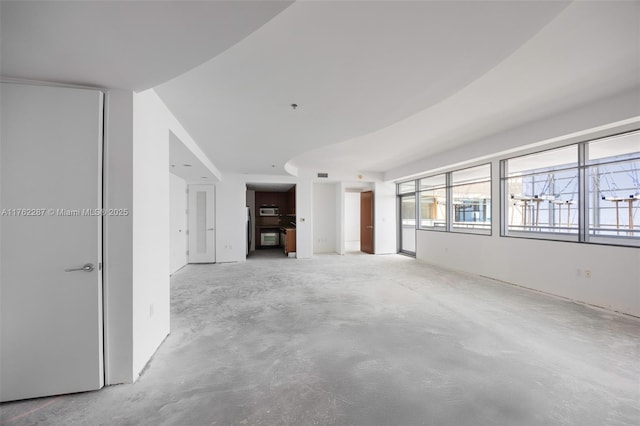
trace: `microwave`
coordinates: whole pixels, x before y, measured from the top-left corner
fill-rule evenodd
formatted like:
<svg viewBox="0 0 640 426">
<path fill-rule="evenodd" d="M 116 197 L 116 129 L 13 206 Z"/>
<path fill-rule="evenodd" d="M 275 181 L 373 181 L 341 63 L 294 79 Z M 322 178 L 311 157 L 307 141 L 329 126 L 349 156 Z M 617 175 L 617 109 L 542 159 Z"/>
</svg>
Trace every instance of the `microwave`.
<svg viewBox="0 0 640 426">
<path fill-rule="evenodd" d="M 279 216 L 279 208 L 275 207 L 261 207 L 259 210 L 259 216 Z"/>
</svg>

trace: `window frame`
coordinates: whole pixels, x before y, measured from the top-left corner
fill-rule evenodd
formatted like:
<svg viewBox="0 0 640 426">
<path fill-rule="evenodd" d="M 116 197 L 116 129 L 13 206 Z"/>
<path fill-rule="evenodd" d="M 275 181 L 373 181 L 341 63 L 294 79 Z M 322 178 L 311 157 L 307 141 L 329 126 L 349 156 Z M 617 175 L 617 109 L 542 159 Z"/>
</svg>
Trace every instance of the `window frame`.
<svg viewBox="0 0 640 426">
<path fill-rule="evenodd" d="M 493 231 L 493 167 L 492 162 L 487 162 L 454 170 L 447 173 L 448 175 L 447 185 L 448 189 L 447 200 L 450 214 L 448 218 L 449 222 L 448 231 L 454 233 L 467 234 L 484 235 L 491 236 Z M 453 188 L 478 183 L 484 183 L 489 182 L 489 189 L 488 196 L 491 215 L 488 225 L 488 228 L 466 228 L 454 225 L 455 211 L 453 203 Z M 453 174 L 461 171 L 488 166 L 489 170 L 489 175 L 487 180 L 483 180 L 457 184 L 453 184 Z"/>
<path fill-rule="evenodd" d="M 449 232 L 449 215 L 450 210 L 449 201 L 450 199 L 448 189 L 448 173 L 437 173 L 416 179 L 416 189 L 417 223 L 417 230 L 423 230 L 439 232 Z M 445 195 L 445 221 L 444 226 L 436 227 L 438 226 L 422 226 L 422 192 L 441 190 L 444 189 Z M 431 178 L 437 177 L 440 176 L 445 176 L 444 185 L 436 185 L 423 191 L 420 184 L 421 180 Z"/>
<path fill-rule="evenodd" d="M 617 137 L 635 134 L 640 135 L 640 129 L 636 128 L 612 134 L 600 136 L 576 142 L 503 158 L 499 159 L 500 211 L 500 237 L 556 241 L 601 245 L 606 245 L 626 247 L 640 247 L 640 223 L 638 227 L 637 236 L 600 236 L 591 234 L 589 202 L 591 193 L 590 170 L 603 164 L 613 164 L 640 159 L 640 155 L 631 159 L 612 161 L 608 161 L 601 163 L 590 163 L 588 155 L 589 144 L 593 142 L 600 142 Z M 528 230 L 509 230 L 509 205 L 510 195 L 508 189 L 508 161 L 514 159 L 546 152 L 567 148 L 573 146 L 577 147 L 577 170 L 578 184 L 576 206 L 578 210 L 578 233 L 557 233 Z M 576 169 L 576 167 L 560 167 L 559 171 Z"/>
<path fill-rule="evenodd" d="M 493 208 L 493 166 L 491 161 L 443 172 L 422 176 L 413 180 L 415 184 L 416 210 L 416 230 L 424 231 L 445 232 L 476 235 L 482 235 L 491 236 L 493 232 L 494 209 Z M 455 187 L 470 185 L 476 183 L 488 183 L 489 187 L 488 198 L 491 211 L 490 221 L 487 228 L 467 228 L 460 226 L 454 226 L 454 220 L 453 191 Z M 431 191 L 444 190 L 446 199 L 445 208 L 445 221 L 444 226 L 422 226 L 422 196 L 423 192 Z M 454 173 L 475 168 L 484 167 L 488 167 L 489 171 L 489 177 L 470 182 L 465 182 L 454 185 L 452 180 Z M 434 178 L 440 176 L 444 176 L 444 183 L 436 185 L 422 191 L 420 182 L 424 179 Z M 411 181 L 403 181 L 397 183 L 397 189 L 396 191 L 399 204 L 401 197 L 412 193 L 408 192 L 400 193 L 400 185 L 406 184 Z M 398 242 L 398 247 L 401 247 L 401 240 L 399 237 Z"/>
</svg>

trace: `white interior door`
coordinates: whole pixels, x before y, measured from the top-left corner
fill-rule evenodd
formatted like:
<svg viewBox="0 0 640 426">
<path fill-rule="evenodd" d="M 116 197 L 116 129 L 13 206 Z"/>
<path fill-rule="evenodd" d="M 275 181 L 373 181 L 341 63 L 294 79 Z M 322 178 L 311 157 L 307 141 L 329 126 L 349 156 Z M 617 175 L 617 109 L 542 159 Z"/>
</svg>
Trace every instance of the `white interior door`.
<svg viewBox="0 0 640 426">
<path fill-rule="evenodd" d="M 102 121 L 103 94 L 99 91 L 2 83 L 0 88 L 1 110 L 0 236 L 0 304 L 0 400 L 6 401 L 98 389 L 103 386 L 103 343 L 102 326 L 101 219 Z"/>
<path fill-rule="evenodd" d="M 190 184 L 188 190 L 188 227 L 189 231 L 188 235 L 189 245 L 188 255 L 189 263 L 211 263 L 215 262 L 215 237 L 214 214 L 214 185 L 206 185 Z"/>
</svg>

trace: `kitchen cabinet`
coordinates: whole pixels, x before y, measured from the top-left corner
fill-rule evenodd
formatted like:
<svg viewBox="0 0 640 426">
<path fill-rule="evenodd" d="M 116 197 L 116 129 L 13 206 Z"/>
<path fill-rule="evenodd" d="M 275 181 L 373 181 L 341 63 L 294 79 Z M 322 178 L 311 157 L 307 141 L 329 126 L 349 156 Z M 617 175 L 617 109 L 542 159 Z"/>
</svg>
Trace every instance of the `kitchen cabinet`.
<svg viewBox="0 0 640 426">
<path fill-rule="evenodd" d="M 255 191 L 255 200 L 256 208 L 263 207 L 280 207 L 280 213 L 283 214 L 287 212 L 288 194 L 283 192 L 269 192 Z"/>
<path fill-rule="evenodd" d="M 297 214 L 296 213 L 296 186 L 294 186 L 288 191 L 287 195 L 288 203 L 287 203 L 289 208 L 288 209 L 287 213 L 293 215 Z"/>
<path fill-rule="evenodd" d="M 282 241 L 283 246 L 285 255 L 288 255 L 289 253 L 296 252 L 296 229 L 292 228 L 283 228 L 284 232 L 284 241 Z"/>
</svg>

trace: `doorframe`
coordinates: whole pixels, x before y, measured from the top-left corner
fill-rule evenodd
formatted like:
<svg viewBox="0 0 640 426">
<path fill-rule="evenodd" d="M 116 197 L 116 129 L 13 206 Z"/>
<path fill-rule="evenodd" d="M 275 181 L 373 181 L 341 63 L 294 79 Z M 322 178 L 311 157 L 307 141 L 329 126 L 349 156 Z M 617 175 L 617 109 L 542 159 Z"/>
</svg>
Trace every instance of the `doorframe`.
<svg viewBox="0 0 640 426">
<path fill-rule="evenodd" d="M 216 235 L 216 188 L 214 184 L 204 183 L 193 183 L 187 182 L 187 239 L 187 264 L 198 263 L 216 263 L 217 258 Z M 192 186 L 202 186 L 211 188 L 211 201 L 212 207 L 211 211 L 212 241 L 213 261 L 209 262 L 192 262 L 191 257 L 191 239 L 194 235 L 194 229 L 191 219 Z M 205 218 L 205 228 L 207 222 Z M 204 230 L 208 233 L 208 228 Z"/>
<path fill-rule="evenodd" d="M 403 249 L 403 238 L 402 199 L 405 197 L 409 197 L 413 196 L 415 201 L 414 202 L 415 218 L 416 216 L 414 227 L 415 242 L 417 245 L 417 234 L 420 209 L 418 194 L 418 192 L 412 192 L 414 193 L 397 194 L 396 198 L 397 202 L 397 207 L 396 212 L 397 216 L 397 253 L 411 257 L 416 257 L 416 253 L 414 250 L 413 252 Z"/>
<path fill-rule="evenodd" d="M 133 162 L 132 152 L 133 142 L 133 93 L 122 90 L 105 90 L 103 130 L 103 208 L 128 208 L 129 216 L 113 217 L 103 217 L 103 272 L 103 351 L 105 386 L 135 382 L 136 376 L 133 367 L 133 303 L 131 292 L 133 285 L 133 192 L 132 184 Z M 112 263 L 117 264 L 117 268 L 110 267 Z"/>
<path fill-rule="evenodd" d="M 107 248 L 107 220 L 101 215 L 99 258 L 100 256 L 99 273 L 101 277 L 102 293 L 102 330 L 103 368 L 103 387 L 108 385 L 108 379 L 110 371 L 109 340 L 107 337 L 109 329 L 108 314 L 108 292 L 105 278 L 108 275 L 104 273 L 105 255 Z M 106 198 L 108 177 L 105 165 L 107 156 L 106 145 L 108 134 L 107 127 L 108 113 L 107 115 L 109 97 L 107 92 L 101 90 L 103 98 L 102 107 L 102 130 L 101 145 L 99 149 L 100 160 L 99 165 L 100 169 L 99 174 L 100 185 L 99 186 L 101 193 L 99 198 L 101 203 L 100 209 L 108 208 L 108 203 Z"/>
<path fill-rule="evenodd" d="M 372 255 L 376 253 L 375 234 L 376 236 L 375 219 L 375 190 L 368 190 L 366 191 L 361 191 L 360 194 L 361 199 L 360 208 L 360 234 L 361 232 L 360 241 L 360 251 Z M 363 208 L 362 197 L 364 193 L 370 193 L 371 199 L 371 252 L 363 251 L 362 244 L 362 232 L 363 226 L 362 221 L 364 206 Z"/>
</svg>

